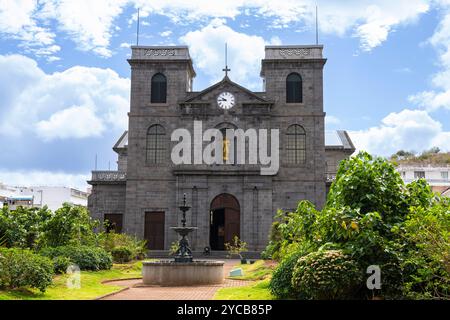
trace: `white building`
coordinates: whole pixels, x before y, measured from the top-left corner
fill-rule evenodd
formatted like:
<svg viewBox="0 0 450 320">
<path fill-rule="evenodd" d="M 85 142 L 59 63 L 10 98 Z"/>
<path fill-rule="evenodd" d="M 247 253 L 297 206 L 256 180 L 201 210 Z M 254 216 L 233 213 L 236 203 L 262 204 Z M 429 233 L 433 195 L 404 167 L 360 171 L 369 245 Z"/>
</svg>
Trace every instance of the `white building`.
<svg viewBox="0 0 450 320">
<path fill-rule="evenodd" d="M 417 165 L 400 165 L 397 169 L 400 173 L 405 183 L 409 183 L 423 177 L 427 181 L 434 191 L 445 195 L 449 194 L 450 186 L 450 166 L 441 166 L 421 165 L 415 164 Z"/>
<path fill-rule="evenodd" d="M 47 186 L 25 187 L 13 187 L 0 184 L 0 199 L 1 203 L 7 203 L 12 210 L 19 205 L 31 207 L 39 207 L 47 206 L 50 210 L 54 211 L 61 207 L 63 203 L 67 202 L 76 205 L 87 207 L 87 201 L 88 193 L 76 189 L 65 187 L 51 187 Z M 25 199 L 32 203 L 26 203 L 22 201 Z"/>
</svg>

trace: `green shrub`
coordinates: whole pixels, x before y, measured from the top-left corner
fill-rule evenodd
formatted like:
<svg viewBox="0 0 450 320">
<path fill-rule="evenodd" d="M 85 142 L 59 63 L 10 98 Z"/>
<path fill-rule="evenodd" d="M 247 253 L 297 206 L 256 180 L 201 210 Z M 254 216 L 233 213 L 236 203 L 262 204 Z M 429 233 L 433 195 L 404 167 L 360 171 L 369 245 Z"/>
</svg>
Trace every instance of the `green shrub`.
<svg viewBox="0 0 450 320">
<path fill-rule="evenodd" d="M 131 261 L 133 258 L 133 252 L 127 247 L 122 247 L 124 246 L 120 247 L 117 247 L 112 249 L 111 254 L 113 258 L 113 261 L 117 263 L 125 263 Z"/>
<path fill-rule="evenodd" d="M 340 250 L 329 250 L 327 251 L 319 251 L 311 253 L 298 259 L 292 275 L 292 286 L 298 298 L 320 300 L 324 299 L 328 300 L 333 299 L 346 299 L 353 298 L 356 291 L 362 284 L 362 274 L 356 262 L 346 255 Z"/>
<path fill-rule="evenodd" d="M 62 256 L 57 256 L 53 258 L 53 260 L 54 272 L 57 274 L 62 274 L 66 273 L 67 268 L 72 264 L 70 258 Z"/>
<path fill-rule="evenodd" d="M 46 288 L 52 283 L 53 269 L 53 265 L 51 260 L 34 253 L 27 249 L 20 249 L 14 248 L 12 249 L 0 248 L 0 288 L 11 289 L 25 287 L 38 288 L 41 292 L 45 292 Z"/>
<path fill-rule="evenodd" d="M 360 287 L 354 294 L 359 298 L 367 298 L 380 294 L 386 299 L 410 298 L 431 299 L 449 299 L 450 293 L 450 201 L 433 193 L 424 179 L 405 185 L 395 167 L 385 159 L 371 156 L 364 151 L 355 156 L 341 162 L 336 178 L 330 189 L 325 207 L 320 211 L 315 210 L 313 204 L 301 200 L 295 212 L 279 212 L 272 230 L 274 234 L 266 251 L 274 259 L 281 260 L 299 244 L 310 247 L 310 252 L 320 251 L 325 248 L 343 250 L 364 270 L 371 265 L 378 265 L 382 271 L 382 290 L 375 292 L 370 290 L 365 286 Z"/>
<path fill-rule="evenodd" d="M 72 263 L 77 265 L 81 270 L 106 270 L 112 267 L 112 255 L 101 248 L 88 246 L 62 246 L 60 247 L 47 247 L 41 250 L 41 254 L 48 257 L 52 258 L 59 257 L 64 257 L 69 258 Z"/>
<path fill-rule="evenodd" d="M 113 232 L 107 233 L 102 233 L 98 235 L 99 240 L 98 241 L 100 246 L 107 251 L 111 253 L 116 248 L 121 247 L 125 247 L 132 252 L 132 259 L 136 259 L 140 260 L 145 258 L 147 252 L 146 241 L 144 240 L 139 240 L 135 237 L 125 234 L 120 234 Z"/>
<path fill-rule="evenodd" d="M 294 268 L 298 260 L 302 256 L 303 252 L 297 251 L 292 253 L 281 261 L 281 262 L 274 271 L 272 277 L 270 281 L 269 288 L 272 294 L 278 298 L 283 299 L 292 298 L 294 290 L 292 286 L 292 276 Z"/>
</svg>

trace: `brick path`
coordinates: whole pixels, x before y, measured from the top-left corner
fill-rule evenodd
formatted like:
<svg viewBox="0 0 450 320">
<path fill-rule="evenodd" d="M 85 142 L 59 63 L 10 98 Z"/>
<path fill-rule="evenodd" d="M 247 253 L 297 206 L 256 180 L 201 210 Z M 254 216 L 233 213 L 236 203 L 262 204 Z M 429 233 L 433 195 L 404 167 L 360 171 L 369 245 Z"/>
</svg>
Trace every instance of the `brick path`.
<svg viewBox="0 0 450 320">
<path fill-rule="evenodd" d="M 235 280 L 225 279 L 224 283 L 219 285 L 207 285 L 187 287 L 171 287 L 149 286 L 142 286 L 142 280 L 126 280 L 109 282 L 108 284 L 128 287 L 129 289 L 104 298 L 101 300 L 209 300 L 213 298 L 218 289 L 226 287 L 235 287 L 244 286 L 253 282 L 251 281 Z M 239 263 L 239 260 L 225 260 L 224 271 L 225 275 L 227 275 L 231 269 Z"/>
</svg>

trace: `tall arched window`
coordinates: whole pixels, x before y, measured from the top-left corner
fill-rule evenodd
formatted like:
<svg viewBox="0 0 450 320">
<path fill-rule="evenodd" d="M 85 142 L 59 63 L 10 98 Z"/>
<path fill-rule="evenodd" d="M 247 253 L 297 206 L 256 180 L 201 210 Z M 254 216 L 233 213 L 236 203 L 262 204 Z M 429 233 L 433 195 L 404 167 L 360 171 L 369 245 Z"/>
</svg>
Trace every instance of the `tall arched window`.
<svg viewBox="0 0 450 320">
<path fill-rule="evenodd" d="M 147 163 L 152 164 L 159 164 L 163 163 L 165 159 L 166 147 L 167 142 L 165 140 L 165 132 L 164 128 L 160 125 L 153 125 L 148 129 L 147 136 L 146 157 Z"/>
<path fill-rule="evenodd" d="M 306 160 L 306 133 L 303 127 L 299 125 L 291 125 L 287 130 L 286 136 L 287 140 L 286 144 L 287 156 L 287 162 L 290 164 L 304 164 Z"/>
<path fill-rule="evenodd" d="M 303 95 L 302 80 L 301 76 L 297 73 L 290 73 L 286 79 L 286 102 L 289 103 L 302 103 L 303 101 Z"/>
<path fill-rule="evenodd" d="M 152 77 L 151 82 L 151 103 L 166 103 L 167 89 L 167 81 L 166 77 L 162 74 L 161 73 L 157 73 Z"/>
</svg>

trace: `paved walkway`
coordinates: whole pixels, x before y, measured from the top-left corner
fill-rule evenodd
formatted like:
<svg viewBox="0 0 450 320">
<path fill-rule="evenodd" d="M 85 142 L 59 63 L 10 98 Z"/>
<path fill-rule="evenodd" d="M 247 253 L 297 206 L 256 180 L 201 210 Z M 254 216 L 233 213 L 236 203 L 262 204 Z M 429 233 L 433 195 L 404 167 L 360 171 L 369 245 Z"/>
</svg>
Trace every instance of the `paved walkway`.
<svg viewBox="0 0 450 320">
<path fill-rule="evenodd" d="M 210 285 L 186 287 L 171 287 L 149 286 L 142 286 L 142 280 L 138 279 L 134 280 L 126 280 L 109 282 L 108 284 L 122 286 L 130 289 L 103 298 L 102 300 L 209 300 L 213 298 L 218 289 L 226 287 L 233 287 L 246 286 L 254 281 L 233 280 L 227 279 L 226 278 L 223 284 L 217 285 Z M 239 260 L 225 260 L 224 273 L 227 276 L 230 270 L 239 263 Z"/>
</svg>

